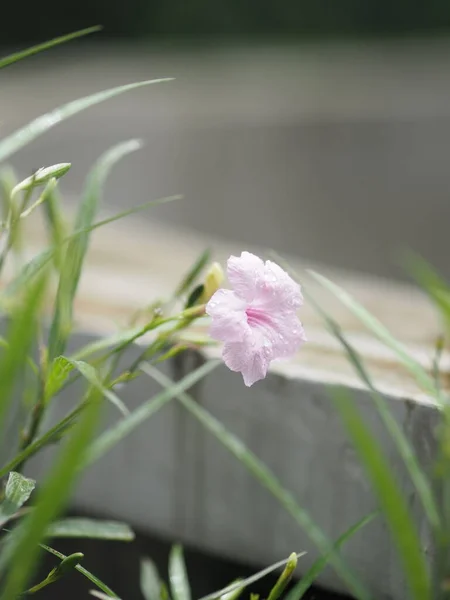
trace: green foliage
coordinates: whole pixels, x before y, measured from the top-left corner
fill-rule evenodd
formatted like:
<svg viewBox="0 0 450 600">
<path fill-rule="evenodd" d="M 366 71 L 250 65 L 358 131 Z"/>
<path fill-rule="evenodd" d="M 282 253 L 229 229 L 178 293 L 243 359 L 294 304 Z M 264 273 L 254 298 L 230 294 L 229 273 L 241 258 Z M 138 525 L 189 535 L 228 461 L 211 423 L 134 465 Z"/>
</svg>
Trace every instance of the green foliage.
<svg viewBox="0 0 450 600">
<path fill-rule="evenodd" d="M 209 250 L 200 256 L 169 297 L 144 306 L 125 329 L 76 349 L 69 357 L 65 355 L 74 323 L 74 303 L 94 230 L 150 206 L 177 199 L 173 197 L 151 201 L 100 221 L 96 220 L 105 180 L 119 159 L 141 147 L 135 139 L 117 145 L 102 156 L 91 170 L 73 225 L 69 227 L 59 195 L 59 181 L 71 166 L 64 162 L 42 169 L 20 182 L 10 170 L 1 171 L 0 186 L 3 213 L 0 271 L 20 249 L 24 223 L 39 210 L 44 212 L 49 245 L 17 271 L 0 291 L 0 312 L 7 321 L 5 337 L 0 338 L 0 434 L 4 432 L 13 402 L 21 402 L 22 413 L 26 413 L 8 459 L 0 458 L 0 478 L 7 478 L 0 497 L 0 527 L 14 520 L 14 528 L 0 531 L 0 600 L 14 600 L 24 594 L 34 594 L 75 570 L 99 588 L 90 593 L 98 597 L 119 598 L 109 587 L 79 564 L 84 557 L 79 551 L 66 556 L 42 542 L 49 538 L 88 538 L 130 542 L 135 536 L 126 523 L 62 517 L 79 474 L 174 399 L 219 441 L 278 502 L 315 544 L 320 555 L 301 581 L 288 590 L 300 554 L 295 554 L 249 578 L 238 580 L 201 600 L 236 600 L 251 584 L 276 569 L 284 568 L 267 600 L 300 600 L 325 567 L 330 564 L 357 600 L 374 600 L 366 585 L 344 560 L 340 552 L 343 545 L 377 516 L 373 514 L 361 519 L 333 543 L 267 466 L 239 439 L 186 392 L 221 363 L 216 360 L 207 361 L 175 383 L 153 366 L 190 348 L 199 348 L 209 341 L 182 337 L 191 324 L 203 315 L 208 275 L 200 280 L 211 259 Z M 416 489 L 433 534 L 437 554 L 431 579 L 417 527 L 403 492 L 378 441 L 363 420 L 351 397 L 342 390 L 331 392 L 347 432 L 363 465 L 401 560 L 411 600 L 444 600 L 446 582 L 450 581 L 448 557 L 450 534 L 450 431 L 450 412 L 447 395 L 439 380 L 439 359 L 446 341 L 440 340 L 431 376 L 376 318 L 340 287 L 314 272 L 313 277 L 351 311 L 367 329 L 391 350 L 438 407 L 442 418 L 438 436 L 441 452 L 434 474 L 425 473 L 408 439 L 375 386 L 360 356 L 345 338 L 338 324 L 306 293 L 307 297 L 342 347 L 354 369 L 369 393 Z M 0 163 L 61 121 L 117 95 L 164 79 L 125 85 L 74 101 L 39 118 L 0 141 Z M 140 582 L 145 600 L 189 600 L 193 597 L 181 547 L 173 546 L 168 566 L 169 586 L 162 581 L 152 561 L 142 560 Z M 413 272 L 440 312 L 444 324 L 450 324 L 450 287 L 427 265 L 420 261 Z M 130 412 L 116 391 L 127 392 L 127 384 L 143 372 L 150 376 L 164 388 Z M 59 394 L 80 379 L 85 386 L 68 414 L 48 428 L 44 418 Z M 52 465 L 38 485 L 20 473 L 29 459 L 52 444 L 59 447 Z M 95 27 L 30 48 L 0 61 L 0 68 L 58 44 L 94 31 Z M 42 548 L 61 561 L 44 579 L 33 584 Z M 153 338 L 133 363 L 123 366 L 126 349 L 151 331 Z M 101 410 L 106 399 L 121 411 L 109 428 L 98 433 Z M 50 331 L 47 339 L 42 315 L 50 313 Z"/>
<path fill-rule="evenodd" d="M 0 527 L 3 527 L 8 521 L 28 500 L 35 487 L 36 482 L 32 479 L 25 477 L 19 473 L 14 472 L 10 472 L 7 481 L 3 499 L 0 504 Z"/>
</svg>

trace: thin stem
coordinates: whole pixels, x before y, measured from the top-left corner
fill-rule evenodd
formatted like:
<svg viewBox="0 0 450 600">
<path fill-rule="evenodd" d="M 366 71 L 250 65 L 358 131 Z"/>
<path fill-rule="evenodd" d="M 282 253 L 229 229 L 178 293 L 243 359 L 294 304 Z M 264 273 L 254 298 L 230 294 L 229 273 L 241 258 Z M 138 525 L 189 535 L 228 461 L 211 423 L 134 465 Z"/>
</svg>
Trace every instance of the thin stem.
<svg viewBox="0 0 450 600">
<path fill-rule="evenodd" d="M 7 464 L 0 469 L 0 479 L 12 470 L 20 471 L 23 467 L 26 461 L 28 460 L 44 447 L 54 442 L 57 438 L 72 422 L 82 411 L 86 407 L 87 401 L 84 400 L 64 418 L 60 422 L 50 429 L 42 436 L 29 445 L 20 452 Z"/>
</svg>

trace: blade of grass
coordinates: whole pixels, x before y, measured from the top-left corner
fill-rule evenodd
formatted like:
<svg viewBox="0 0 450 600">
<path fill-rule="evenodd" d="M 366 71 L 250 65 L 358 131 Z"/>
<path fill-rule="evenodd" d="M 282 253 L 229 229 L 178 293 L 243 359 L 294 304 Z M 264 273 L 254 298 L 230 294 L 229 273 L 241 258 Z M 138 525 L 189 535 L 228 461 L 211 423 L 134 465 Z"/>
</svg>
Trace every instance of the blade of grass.
<svg viewBox="0 0 450 600">
<path fill-rule="evenodd" d="M 245 579 L 237 581 L 219 590 L 201 598 L 200 600 L 215 600 L 223 596 L 244 588 L 261 579 L 276 570 L 284 566 L 295 557 L 297 559 L 305 555 L 305 553 L 301 553 L 295 554 L 286 559 L 277 562 L 249 577 Z"/>
<path fill-rule="evenodd" d="M 120 398 L 112 391 L 104 386 L 95 368 L 91 365 L 85 362 L 72 360 L 63 356 L 59 356 L 53 362 L 46 384 L 45 403 L 48 403 L 53 396 L 58 392 L 73 369 L 76 369 L 83 377 L 118 409 L 124 417 L 129 414 L 129 410 Z"/>
<path fill-rule="evenodd" d="M 407 502 L 396 480 L 388 462 L 380 446 L 360 415 L 355 403 L 344 389 L 336 389 L 331 393 L 343 421 L 346 430 L 364 466 L 388 525 L 394 542 L 398 551 L 412 598 L 416 600 L 430 600 L 430 581 L 425 560 L 415 522 L 410 513 Z"/>
<path fill-rule="evenodd" d="M 73 304 L 86 254 L 88 249 L 90 233 L 85 233 L 78 236 L 69 243 L 61 270 L 58 288 L 54 315 L 50 330 L 48 352 L 50 360 L 63 353 L 72 328 L 73 314 Z M 107 177 L 111 170 L 118 161 L 126 155 L 139 149 L 142 144 L 137 140 L 131 140 L 120 144 L 111 149 L 102 156 L 94 167 L 89 178 L 81 205 L 78 212 L 74 228 L 75 231 L 91 227 L 97 212 L 100 196 Z"/>
<path fill-rule="evenodd" d="M 24 127 L 16 131 L 12 134 L 0 140 L 0 164 L 18 151 L 59 123 L 84 110 L 128 91 L 134 90 L 151 84 L 172 81 L 171 77 L 162 79 L 148 80 L 121 86 L 102 91 L 94 94 L 68 103 L 52 111 L 37 118 Z"/>
<path fill-rule="evenodd" d="M 79 421 L 74 427 L 71 434 L 62 449 L 47 479 L 39 491 L 34 510 L 27 514 L 16 529 L 17 533 L 14 539 L 11 556 L 5 576 L 5 585 L 1 600 L 15 600 L 20 593 L 24 591 L 30 578 L 35 571 L 39 550 L 39 544 L 44 536 L 50 522 L 54 520 L 64 508 L 69 498 L 75 478 L 78 473 L 87 448 L 96 428 L 101 404 L 99 394 L 96 390 L 92 390 L 89 395 L 89 399 Z"/>
<path fill-rule="evenodd" d="M 184 560 L 183 551 L 180 545 L 173 546 L 169 555 L 169 563 L 168 568 L 170 584 L 171 596 L 173 600 L 191 600 L 191 591 L 188 577 Z"/>
<path fill-rule="evenodd" d="M 0 469 L 0 478 L 4 477 L 9 472 L 17 467 L 33 456 L 43 448 L 49 445 L 57 440 L 63 432 L 67 431 L 86 407 L 86 401 L 83 401 L 78 405 L 58 423 L 20 452 L 7 464 Z"/>
<path fill-rule="evenodd" d="M 109 540 L 128 542 L 135 539 L 134 533 L 126 523 L 115 521 L 101 520 L 76 517 L 67 518 L 51 523 L 46 532 L 46 537 L 71 538 L 83 538 Z"/>
<path fill-rule="evenodd" d="M 36 329 L 37 320 L 44 292 L 46 280 L 41 276 L 26 292 L 21 299 L 16 299 L 6 337 L 7 346 L 0 349 L 0 384 L 1 388 L 0 407 L 0 434 L 3 430 L 3 422 L 12 398 L 17 378 L 21 374 L 28 357 L 33 341 Z"/>
<path fill-rule="evenodd" d="M 414 256 L 408 259 L 408 270 L 412 276 L 428 295 L 439 309 L 446 324 L 450 329 L 450 288 L 448 284 L 427 261 L 417 256 Z"/>
<path fill-rule="evenodd" d="M 96 438 L 88 450 L 86 460 L 86 465 L 89 465 L 102 456 L 132 431 L 155 413 L 179 393 L 189 388 L 203 378 L 221 363 L 217 360 L 212 360 L 207 362 L 195 370 L 184 377 L 183 379 L 169 387 L 153 397 L 127 416 L 120 420 L 119 422 Z"/>
<path fill-rule="evenodd" d="M 408 354 L 403 345 L 398 342 L 391 334 L 384 325 L 380 322 L 346 292 L 340 287 L 321 275 L 313 271 L 308 271 L 322 286 L 328 290 L 344 304 L 371 332 L 396 354 L 407 370 L 411 373 L 422 388 L 430 394 L 433 398 L 438 399 L 439 395 L 432 379 L 421 366 L 421 365 Z"/>
<path fill-rule="evenodd" d="M 161 583 L 158 571 L 153 561 L 148 558 L 141 559 L 140 570 L 140 586 L 141 592 L 145 599 L 146 600 L 161 600 L 160 590 L 161 592 Z"/>
<path fill-rule="evenodd" d="M 223 424 L 204 409 L 182 390 L 178 390 L 175 395 L 184 407 L 209 431 L 216 437 L 218 441 L 238 459 L 241 463 L 279 502 L 307 534 L 317 547 L 321 553 L 330 556 L 330 562 L 349 589 L 359 600 L 369 600 L 371 596 L 367 589 L 351 571 L 333 547 L 327 537 L 304 509 L 300 507 L 291 493 L 284 488 L 272 472 L 245 446 L 243 442 L 225 428 Z M 165 388 L 173 390 L 173 382 L 158 370 L 149 364 L 141 365 L 141 369 Z"/>
<path fill-rule="evenodd" d="M 80 565 L 78 565 L 74 568 L 89 580 L 101 590 L 109 597 L 118 599 L 120 597 L 114 593 L 111 589 L 98 578 L 91 573 L 86 569 Z M 51 547 L 41 543 L 40 547 L 50 553 L 62 560 L 66 559 L 67 556 L 56 550 Z"/>
<path fill-rule="evenodd" d="M 57 46 L 87 35 L 100 31 L 103 28 L 100 26 L 92 26 L 75 32 L 54 38 L 48 41 L 28 48 L 22 51 L 17 52 L 0 59 L 0 69 L 31 56 Z"/>
<path fill-rule="evenodd" d="M 205 250 L 198 258 L 194 264 L 188 272 L 184 277 L 179 285 L 175 291 L 174 298 L 178 299 L 185 293 L 187 293 L 193 284 L 199 276 L 210 260 L 211 254 L 210 250 Z"/>
<path fill-rule="evenodd" d="M 408 470 L 409 474 L 418 494 L 429 522 L 435 532 L 441 527 L 439 511 L 433 494 L 432 487 L 426 476 L 408 439 L 397 421 L 393 416 L 384 398 L 375 387 L 370 376 L 356 350 L 348 343 L 339 326 L 332 318 L 327 315 L 310 294 L 303 290 L 304 296 L 323 319 L 330 333 L 339 341 L 347 355 L 350 363 L 361 380 L 371 392 L 371 396 L 383 422 L 391 436 Z"/>
<path fill-rule="evenodd" d="M 329 553 L 317 560 L 288 593 L 285 600 L 301 600 L 304 596 L 304 595 L 317 579 L 320 574 L 328 564 L 329 558 Z M 333 549 L 338 552 L 344 543 L 354 536 L 358 531 L 364 527 L 376 517 L 380 514 L 377 512 L 372 512 L 372 513 L 362 518 L 337 539 L 333 545 Z"/>
</svg>

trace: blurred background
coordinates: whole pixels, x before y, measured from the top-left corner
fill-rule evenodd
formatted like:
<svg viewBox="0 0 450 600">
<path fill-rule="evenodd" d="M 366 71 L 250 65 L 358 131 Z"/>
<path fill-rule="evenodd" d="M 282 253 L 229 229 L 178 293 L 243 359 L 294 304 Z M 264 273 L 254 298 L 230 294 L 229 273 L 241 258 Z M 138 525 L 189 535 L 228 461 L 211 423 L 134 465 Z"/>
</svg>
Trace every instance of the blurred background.
<svg viewBox="0 0 450 600">
<path fill-rule="evenodd" d="M 74 163 L 62 186 L 70 202 L 75 203 L 90 167 L 99 155 L 118 142 L 137 136 L 145 141 L 145 148 L 122 162 L 111 177 L 105 199 L 106 211 L 113 212 L 152 199 L 182 192 L 185 199 L 146 213 L 145 218 L 233 241 L 266 247 L 311 261 L 379 276 L 405 278 L 400 259 L 404 250 L 412 247 L 450 277 L 448 250 L 450 215 L 450 6 L 449 0 L 203 0 L 80 0 L 62 4 L 56 0 L 8 2 L 0 22 L 0 43 L 4 54 L 90 25 L 103 24 L 103 31 L 5 69 L 0 75 L 0 134 L 5 134 L 61 104 L 108 87 L 150 78 L 175 77 L 175 81 L 139 90 L 95 107 L 63 123 L 13 157 L 12 165 L 23 178 L 40 167 L 65 161 Z M 97 550 L 87 566 L 121 592 L 119 578 L 137 582 L 137 555 L 150 554 L 164 569 L 169 545 L 141 538 L 138 550 Z M 198 574 L 195 553 L 187 556 L 197 573 L 196 594 L 204 593 L 256 568 L 217 563 Z M 123 591 L 131 599 L 140 595 L 127 584 Z"/>
<path fill-rule="evenodd" d="M 136 136 L 145 139 L 146 149 L 126 159 L 117 169 L 108 187 L 107 206 L 111 209 L 181 192 L 185 199 L 147 214 L 149 219 L 159 219 L 208 234 L 290 253 L 308 260 L 382 276 L 405 277 L 399 260 L 405 248 L 414 248 L 450 276 L 448 257 L 450 122 L 450 3 L 446 0 L 346 0 L 340 1 L 144 0 L 115 1 L 81 0 L 65 5 L 47 0 L 39 3 L 10 3 L 0 26 L 0 37 L 4 53 L 93 24 L 103 24 L 104 31 L 4 70 L 0 90 L 2 129 L 5 133 L 61 103 L 114 85 L 155 77 L 176 77 L 174 82 L 140 90 L 83 113 L 53 130 L 14 158 L 13 164 L 23 176 L 42 165 L 68 160 L 75 165 L 63 183 L 68 196 L 75 200 L 91 164 L 111 144 Z"/>
</svg>

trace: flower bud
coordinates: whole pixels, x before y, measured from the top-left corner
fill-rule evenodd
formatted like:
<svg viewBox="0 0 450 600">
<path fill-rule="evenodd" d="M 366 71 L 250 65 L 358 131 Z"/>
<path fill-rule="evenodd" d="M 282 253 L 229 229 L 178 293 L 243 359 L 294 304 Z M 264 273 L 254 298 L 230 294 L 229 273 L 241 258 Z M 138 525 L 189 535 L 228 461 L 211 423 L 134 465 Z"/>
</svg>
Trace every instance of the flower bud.
<svg viewBox="0 0 450 600">
<path fill-rule="evenodd" d="M 207 303 L 215 292 L 220 288 L 225 278 L 223 270 L 221 266 L 218 262 L 213 262 L 206 274 L 205 279 L 203 285 L 203 292 L 198 302 L 201 303 Z"/>
<path fill-rule="evenodd" d="M 18 183 L 13 189 L 11 193 L 11 197 L 14 197 L 19 191 L 32 189 L 32 188 L 40 186 L 46 183 L 51 179 L 58 179 L 67 173 L 71 166 L 71 163 L 59 163 L 61 164 L 56 164 L 49 167 L 44 167 L 39 169 L 31 176 Z"/>
</svg>

